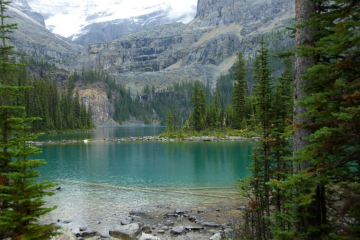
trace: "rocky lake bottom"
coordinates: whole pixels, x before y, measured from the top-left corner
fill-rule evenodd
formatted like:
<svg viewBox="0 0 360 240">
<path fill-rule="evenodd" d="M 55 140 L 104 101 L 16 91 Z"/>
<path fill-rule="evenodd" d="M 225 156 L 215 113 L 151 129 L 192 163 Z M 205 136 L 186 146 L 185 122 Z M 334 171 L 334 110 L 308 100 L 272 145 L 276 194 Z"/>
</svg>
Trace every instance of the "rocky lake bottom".
<svg viewBox="0 0 360 240">
<path fill-rule="evenodd" d="M 235 234 L 234 230 L 241 218 L 245 200 L 241 198 L 236 189 L 228 186 L 190 189 L 170 189 L 166 188 L 148 189 L 125 189 L 114 186 L 107 187 L 100 184 L 90 184 L 71 181 L 64 181 L 51 202 L 59 201 L 58 208 L 41 220 L 46 223 L 55 222 L 58 226 L 69 229 L 78 239 L 128 239 L 161 239 L 223 239 L 223 237 L 231 237 Z"/>
</svg>

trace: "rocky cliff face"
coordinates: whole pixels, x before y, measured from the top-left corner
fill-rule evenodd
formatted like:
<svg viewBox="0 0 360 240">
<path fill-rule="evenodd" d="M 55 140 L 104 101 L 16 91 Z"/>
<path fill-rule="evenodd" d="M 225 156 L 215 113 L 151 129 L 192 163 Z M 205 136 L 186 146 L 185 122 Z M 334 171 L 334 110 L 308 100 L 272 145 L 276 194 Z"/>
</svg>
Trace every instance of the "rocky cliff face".
<svg viewBox="0 0 360 240">
<path fill-rule="evenodd" d="M 242 51 L 246 57 L 253 56 L 256 52 L 262 35 L 284 28 L 286 21 L 294 16 L 294 0 L 199 0 L 195 19 L 187 25 L 179 24 L 164 25 L 127 35 L 117 40 L 106 43 L 93 44 L 85 48 L 78 54 L 76 68 L 94 69 L 107 72 L 123 83 L 130 87 L 134 92 L 145 84 L 152 84 L 159 88 L 176 81 L 187 80 L 205 80 L 215 81 L 219 75 L 228 71 L 235 61 L 238 51 Z M 284 39 L 285 43 L 290 39 Z"/>
<path fill-rule="evenodd" d="M 81 100 L 82 98 L 87 108 L 90 104 L 92 112 L 92 118 L 95 124 L 100 126 L 107 125 L 118 126 L 119 124 L 115 122 L 112 118 L 114 111 L 114 106 L 109 100 L 107 96 L 106 89 L 106 85 L 100 82 L 98 83 L 84 85 L 77 82 L 74 94 L 77 89 Z"/>
</svg>

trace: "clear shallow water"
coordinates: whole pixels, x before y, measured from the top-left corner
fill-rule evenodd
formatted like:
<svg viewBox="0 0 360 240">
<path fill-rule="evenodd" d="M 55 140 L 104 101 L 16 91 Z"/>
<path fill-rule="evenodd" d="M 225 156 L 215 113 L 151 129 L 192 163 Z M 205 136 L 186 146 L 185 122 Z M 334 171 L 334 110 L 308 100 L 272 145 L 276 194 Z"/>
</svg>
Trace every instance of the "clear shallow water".
<svg viewBox="0 0 360 240">
<path fill-rule="evenodd" d="M 50 179 L 61 184 L 62 189 L 54 196 L 47 199 L 48 205 L 57 205 L 58 209 L 45 216 L 44 221 L 68 220 L 73 220 L 69 227 L 89 226 L 98 230 L 106 230 L 107 226 L 119 222 L 119 216 L 126 216 L 130 211 L 140 207 L 150 210 L 159 205 L 169 206 L 171 208 L 179 208 L 195 206 L 203 206 L 207 204 L 229 204 L 238 201 L 240 196 L 236 188 L 237 178 L 242 178 L 249 175 L 247 168 L 251 162 L 249 156 L 254 143 L 245 141 L 205 142 L 139 142 L 104 142 L 82 143 L 66 145 L 53 145 L 41 146 L 43 153 L 36 157 L 46 159 L 47 165 L 41 166 L 40 171 L 43 179 Z M 117 129 L 107 129 L 109 136 L 116 133 L 110 132 Z M 99 220 L 105 224 L 98 225 Z"/>
<path fill-rule="evenodd" d="M 93 139 L 116 138 L 129 137 L 152 136 L 158 135 L 162 133 L 166 128 L 162 126 L 123 126 L 119 127 L 104 128 L 100 127 L 93 131 L 76 133 L 52 134 L 48 134 L 40 136 L 37 140 L 40 141 L 53 141 L 72 140 Z"/>
</svg>

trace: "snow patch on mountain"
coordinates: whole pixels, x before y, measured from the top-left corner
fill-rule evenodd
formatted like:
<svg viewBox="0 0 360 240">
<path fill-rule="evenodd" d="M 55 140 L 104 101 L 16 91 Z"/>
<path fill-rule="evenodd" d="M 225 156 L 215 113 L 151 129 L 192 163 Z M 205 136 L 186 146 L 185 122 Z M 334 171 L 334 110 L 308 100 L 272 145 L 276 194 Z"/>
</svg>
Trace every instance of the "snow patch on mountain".
<svg viewBox="0 0 360 240">
<path fill-rule="evenodd" d="M 135 20 L 137 16 L 146 15 L 158 11 L 166 12 L 168 18 L 187 23 L 192 20 L 196 13 L 197 0 L 142 0 L 100 0 L 54 0 L 50 1 L 46 0 L 27 0 L 32 9 L 40 13 L 44 16 L 47 28 L 53 32 L 61 35 L 67 37 L 77 34 L 86 26 L 95 23 L 107 22 L 120 19 L 127 19 L 131 18 Z M 15 0 L 20 3 L 25 0 Z"/>
</svg>

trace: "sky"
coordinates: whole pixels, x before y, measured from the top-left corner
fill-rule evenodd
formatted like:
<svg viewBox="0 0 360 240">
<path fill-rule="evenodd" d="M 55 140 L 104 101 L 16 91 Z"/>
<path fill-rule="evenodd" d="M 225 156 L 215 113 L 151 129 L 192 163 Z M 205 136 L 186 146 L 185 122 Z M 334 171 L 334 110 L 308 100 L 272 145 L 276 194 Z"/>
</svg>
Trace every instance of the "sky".
<svg viewBox="0 0 360 240">
<path fill-rule="evenodd" d="M 80 31 L 82 27 L 95 22 L 103 22 L 118 19 L 123 19 L 147 14 L 160 9 L 169 9 L 169 18 L 176 18 L 186 14 L 183 22 L 186 23 L 190 22 L 196 14 L 196 10 L 197 0 L 50 0 L 28 0 L 29 5 L 36 11 L 41 13 L 45 18 L 45 23 L 50 30 L 65 37 L 68 37 Z"/>
</svg>

